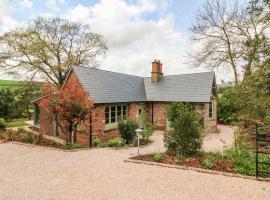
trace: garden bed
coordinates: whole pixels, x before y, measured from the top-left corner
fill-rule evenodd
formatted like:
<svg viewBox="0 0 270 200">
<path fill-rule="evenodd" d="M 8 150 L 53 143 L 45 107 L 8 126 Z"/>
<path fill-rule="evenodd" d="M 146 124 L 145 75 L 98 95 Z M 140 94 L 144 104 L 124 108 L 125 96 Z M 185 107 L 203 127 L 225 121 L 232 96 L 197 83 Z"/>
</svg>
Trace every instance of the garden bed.
<svg viewBox="0 0 270 200">
<path fill-rule="evenodd" d="M 133 157 L 130 159 L 146 161 L 164 163 L 162 164 L 180 165 L 185 166 L 198 168 L 209 169 L 217 171 L 234 173 L 234 167 L 230 162 L 225 159 L 218 159 L 214 157 L 216 156 L 206 154 L 201 156 L 194 156 L 185 158 L 181 161 L 180 161 L 174 156 L 170 156 L 172 155 L 165 154 L 161 157 L 164 157 L 160 159 L 155 158 L 155 154 L 145 154 L 147 155 L 142 155 Z"/>
<path fill-rule="evenodd" d="M 48 139 L 43 137 L 40 133 L 40 135 L 33 134 L 32 132 L 24 130 L 25 129 L 20 129 L 17 131 L 11 130 L 7 130 L 1 133 L 0 134 L 0 140 L 5 141 L 3 142 L 8 142 L 12 141 L 13 142 L 17 142 L 35 145 L 47 147 L 51 147 L 60 149 L 67 150 L 80 149 L 85 148 L 85 146 L 80 144 L 74 144 L 64 145 Z"/>
</svg>

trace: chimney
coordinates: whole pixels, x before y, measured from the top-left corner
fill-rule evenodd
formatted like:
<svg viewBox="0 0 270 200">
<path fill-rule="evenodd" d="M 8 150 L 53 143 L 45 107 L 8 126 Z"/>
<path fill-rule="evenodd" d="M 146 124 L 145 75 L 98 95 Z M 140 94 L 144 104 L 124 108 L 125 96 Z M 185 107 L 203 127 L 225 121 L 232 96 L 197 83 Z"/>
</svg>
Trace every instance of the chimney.
<svg viewBox="0 0 270 200">
<path fill-rule="evenodd" d="M 153 83 L 157 82 L 163 77 L 162 68 L 162 63 L 161 65 L 160 60 L 154 59 L 154 61 L 152 63 L 152 69 L 151 76 L 151 80 Z"/>
</svg>

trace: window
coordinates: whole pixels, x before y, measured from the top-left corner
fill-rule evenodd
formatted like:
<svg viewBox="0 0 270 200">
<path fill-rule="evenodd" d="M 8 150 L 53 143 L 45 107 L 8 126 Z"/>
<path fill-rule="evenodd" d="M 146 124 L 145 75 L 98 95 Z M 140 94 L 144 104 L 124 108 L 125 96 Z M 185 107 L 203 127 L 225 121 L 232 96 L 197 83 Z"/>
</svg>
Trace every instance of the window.
<svg viewBox="0 0 270 200">
<path fill-rule="evenodd" d="M 110 107 L 106 107 L 105 110 L 105 123 L 108 124 L 110 123 Z"/>
<path fill-rule="evenodd" d="M 40 109 L 38 105 L 39 104 L 34 104 L 34 123 L 35 125 L 39 125 L 40 123 Z"/>
<path fill-rule="evenodd" d="M 121 119 L 125 119 L 127 115 L 127 105 L 118 105 L 114 106 L 107 106 L 105 109 L 105 124 L 109 124 L 114 123 Z"/>
<path fill-rule="evenodd" d="M 213 106 L 212 102 L 209 103 L 208 114 L 209 118 L 213 118 Z"/>
</svg>

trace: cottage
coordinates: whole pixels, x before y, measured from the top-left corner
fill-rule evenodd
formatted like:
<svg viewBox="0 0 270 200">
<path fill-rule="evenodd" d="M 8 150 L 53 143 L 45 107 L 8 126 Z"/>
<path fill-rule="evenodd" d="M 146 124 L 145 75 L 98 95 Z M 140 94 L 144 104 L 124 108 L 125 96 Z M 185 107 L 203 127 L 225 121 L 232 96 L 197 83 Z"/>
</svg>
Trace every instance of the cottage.
<svg viewBox="0 0 270 200">
<path fill-rule="evenodd" d="M 162 65 L 159 60 L 152 61 L 152 68 L 151 77 L 142 77 L 119 73 L 93 68 L 78 66 L 74 66 L 69 73 L 66 82 L 71 81 L 78 81 L 81 86 L 80 90 L 84 90 L 90 94 L 90 98 L 95 101 L 91 112 L 81 128 L 79 128 L 77 135 L 77 143 L 81 143 L 88 146 L 93 137 L 97 137 L 103 140 L 107 140 L 118 135 L 117 126 L 118 118 L 127 117 L 137 120 L 144 110 L 147 114 L 150 122 L 156 124 L 159 130 L 166 130 L 169 123 L 166 118 L 166 106 L 171 102 L 179 101 L 192 103 L 196 111 L 200 113 L 203 119 L 206 132 L 216 132 L 217 122 L 217 98 L 215 76 L 213 72 L 195 73 L 188 74 L 170 75 L 164 76 L 162 70 Z M 46 116 L 46 113 L 38 108 L 38 102 L 42 99 L 40 98 L 34 101 L 35 108 L 34 117 L 34 126 L 45 134 L 65 138 L 58 129 L 53 117 Z"/>
</svg>

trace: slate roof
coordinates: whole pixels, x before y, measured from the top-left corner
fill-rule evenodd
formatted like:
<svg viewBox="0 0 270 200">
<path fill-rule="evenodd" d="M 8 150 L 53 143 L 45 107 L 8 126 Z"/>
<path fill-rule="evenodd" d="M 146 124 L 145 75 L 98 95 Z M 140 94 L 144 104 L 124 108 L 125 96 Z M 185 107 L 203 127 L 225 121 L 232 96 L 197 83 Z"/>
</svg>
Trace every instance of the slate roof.
<svg viewBox="0 0 270 200">
<path fill-rule="evenodd" d="M 74 66 L 73 70 L 78 77 L 80 82 L 86 91 L 89 92 L 91 98 L 94 99 L 95 103 L 114 103 L 127 102 L 150 101 L 164 101 L 168 102 L 172 101 L 193 102 L 209 102 L 211 96 L 213 80 L 214 80 L 214 72 L 209 72 L 197 73 L 173 75 L 164 76 L 158 83 L 152 83 L 150 77 L 142 77 L 125 74 L 92 68 L 79 66 Z"/>
<path fill-rule="evenodd" d="M 145 78 L 141 77 L 124 74 L 92 68 L 86 67 L 78 67 L 74 66 L 73 69 L 75 73 L 78 77 L 80 82 L 84 88 L 89 94 L 92 99 L 94 99 L 95 103 L 109 103 L 124 102 L 147 101 L 145 92 L 144 79 Z"/>
</svg>

